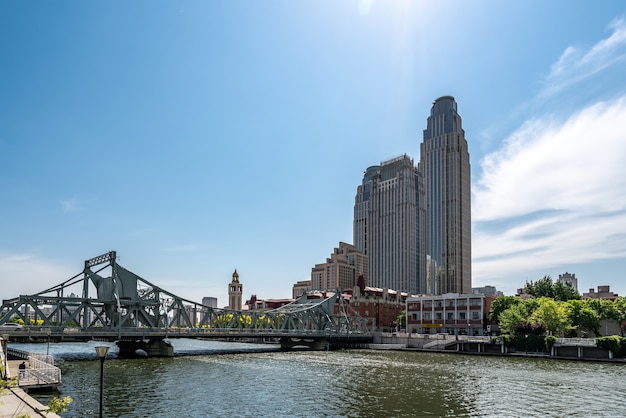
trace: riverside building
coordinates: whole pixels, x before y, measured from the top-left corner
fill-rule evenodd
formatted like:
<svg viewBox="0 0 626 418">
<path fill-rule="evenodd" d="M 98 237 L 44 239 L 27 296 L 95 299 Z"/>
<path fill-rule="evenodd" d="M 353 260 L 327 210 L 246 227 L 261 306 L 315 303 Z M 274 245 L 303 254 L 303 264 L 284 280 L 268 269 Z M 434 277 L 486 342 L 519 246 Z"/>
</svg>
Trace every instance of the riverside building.
<svg viewBox="0 0 626 418">
<path fill-rule="evenodd" d="M 421 292 L 432 294 L 459 293 L 469 294 L 471 290 L 471 206 L 470 163 L 468 147 L 460 116 L 457 112 L 457 104 L 453 96 L 443 96 L 434 101 L 423 135 L 420 152 L 421 156 L 419 166 L 424 176 L 426 201 L 429 266 L 427 287 Z"/>
<path fill-rule="evenodd" d="M 370 167 L 365 171 L 362 183 L 357 189 L 354 208 L 353 239 L 355 247 L 368 257 L 368 285 L 378 288 L 395 289 L 402 292 L 421 293 L 424 289 L 426 274 L 426 249 L 424 193 L 422 176 L 411 158 L 407 154 L 383 162 L 379 165 Z"/>
<path fill-rule="evenodd" d="M 454 335 L 462 335 L 479 336 L 488 335 L 492 331 L 489 316 L 491 305 L 495 297 L 482 294 L 464 294 L 451 293 L 442 295 L 433 295 L 411 296 L 406 298 L 407 332 L 425 334 L 444 333 Z"/>
</svg>

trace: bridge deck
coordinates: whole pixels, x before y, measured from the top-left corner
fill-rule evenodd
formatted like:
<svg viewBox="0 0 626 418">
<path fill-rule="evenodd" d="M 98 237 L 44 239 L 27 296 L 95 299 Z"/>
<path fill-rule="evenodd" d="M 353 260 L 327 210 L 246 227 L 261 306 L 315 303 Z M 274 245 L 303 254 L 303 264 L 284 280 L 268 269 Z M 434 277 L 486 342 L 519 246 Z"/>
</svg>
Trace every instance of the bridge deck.
<svg viewBox="0 0 626 418">
<path fill-rule="evenodd" d="M 354 333 L 350 332 L 340 333 L 316 330 L 249 329 L 214 329 L 192 328 L 129 328 L 118 330 L 107 330 L 100 328 L 94 328 L 82 329 L 78 328 L 60 329 L 54 329 L 35 327 L 25 327 L 17 331 L 7 332 L 10 341 L 21 342 L 44 342 L 48 341 L 55 342 L 81 342 L 93 340 L 111 342 L 126 339 L 164 339 L 187 338 L 221 339 L 228 338 L 281 338 L 285 337 L 296 338 L 319 338 L 324 337 L 330 339 L 352 340 L 356 341 L 373 338 L 371 333 Z"/>
</svg>

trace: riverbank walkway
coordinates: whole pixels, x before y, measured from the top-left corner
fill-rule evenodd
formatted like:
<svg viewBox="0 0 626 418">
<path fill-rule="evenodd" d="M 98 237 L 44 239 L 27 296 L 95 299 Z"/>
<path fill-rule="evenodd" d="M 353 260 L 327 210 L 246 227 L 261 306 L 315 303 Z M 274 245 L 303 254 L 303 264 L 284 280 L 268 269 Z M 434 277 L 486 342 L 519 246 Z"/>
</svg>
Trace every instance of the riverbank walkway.
<svg viewBox="0 0 626 418">
<path fill-rule="evenodd" d="M 8 360 L 8 352 L 13 351 L 7 347 L 7 341 L 0 336 L 0 362 L 6 369 L 2 378 L 10 379 L 17 377 L 18 385 L 24 385 L 24 387 L 11 387 L 0 390 L 0 418 L 12 418 L 20 416 L 60 418 L 57 414 L 46 412 L 46 407 L 29 395 L 23 388 L 48 388 L 51 380 L 54 381 L 54 389 L 60 384 L 60 370 L 46 361 L 52 361 L 50 356 L 35 355 L 18 350 L 10 355 L 20 358 L 19 360 Z M 52 368 L 56 369 L 51 378 L 47 371 Z M 25 368 L 20 369 L 20 364 L 24 362 Z"/>
<path fill-rule="evenodd" d="M 15 388 L 8 388 L 4 394 L 0 395 L 0 418 L 13 418 L 25 414 L 29 415 L 32 418 L 39 417 L 56 418 L 60 418 L 58 414 L 45 412 L 46 407 L 31 397 L 22 389 L 17 387 Z"/>
</svg>

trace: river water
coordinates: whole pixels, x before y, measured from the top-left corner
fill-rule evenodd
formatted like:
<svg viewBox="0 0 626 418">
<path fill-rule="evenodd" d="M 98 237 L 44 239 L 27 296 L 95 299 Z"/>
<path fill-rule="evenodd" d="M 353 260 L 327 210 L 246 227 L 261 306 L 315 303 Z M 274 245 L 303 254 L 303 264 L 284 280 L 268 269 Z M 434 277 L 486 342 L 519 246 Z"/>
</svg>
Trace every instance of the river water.
<svg viewBox="0 0 626 418">
<path fill-rule="evenodd" d="M 110 417 L 440 417 L 626 417 L 626 364 L 553 360 L 537 358 L 519 358 L 373 350 L 266 352 L 272 346 L 188 340 L 172 340 L 175 352 L 185 354 L 174 357 L 132 360 L 117 359 L 113 344 L 110 356 L 105 362 L 104 415 Z M 74 400 L 64 417 L 90 417 L 98 415 L 100 364 L 95 355 L 94 344 L 15 344 L 11 347 L 45 353 L 48 349 L 62 370 L 63 384 L 55 395 L 70 396 Z M 52 394 L 34 394 L 45 405 Z"/>
</svg>

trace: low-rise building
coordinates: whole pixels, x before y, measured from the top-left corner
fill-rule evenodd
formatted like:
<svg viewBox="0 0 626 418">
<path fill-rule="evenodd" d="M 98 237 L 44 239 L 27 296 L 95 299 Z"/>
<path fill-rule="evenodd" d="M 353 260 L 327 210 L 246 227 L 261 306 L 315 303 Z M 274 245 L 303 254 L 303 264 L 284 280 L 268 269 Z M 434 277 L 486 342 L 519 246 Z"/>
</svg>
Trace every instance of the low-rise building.
<svg viewBox="0 0 626 418">
<path fill-rule="evenodd" d="M 252 294 L 250 299 L 246 301 L 245 306 L 249 311 L 265 311 L 275 309 L 290 303 L 293 302 L 293 299 L 286 298 L 282 299 L 258 299 L 256 295 Z"/>
<path fill-rule="evenodd" d="M 585 299 L 602 299 L 614 301 L 619 295 L 611 291 L 609 284 L 604 286 L 597 286 L 597 293 L 593 288 L 589 289 L 589 292 L 583 293 L 582 298 Z"/>
<path fill-rule="evenodd" d="M 411 296 L 406 298 L 407 332 L 425 334 L 442 333 L 457 335 L 482 336 L 491 334 L 491 324 L 489 320 L 489 312 L 495 296 L 482 294 L 467 294 L 450 293 L 441 295 L 429 295 Z"/>
<path fill-rule="evenodd" d="M 386 289 L 371 287 L 365 287 L 361 288 L 357 286 L 350 292 L 344 292 L 343 296 L 344 300 L 348 301 L 351 308 L 367 321 L 368 328 L 373 331 L 390 332 L 395 331 L 397 327 L 397 319 L 405 308 L 405 304 L 408 294 L 404 292 L 400 292 L 390 289 Z"/>
<path fill-rule="evenodd" d="M 487 285 L 489 286 L 477 287 L 473 287 L 472 289 L 472 293 L 475 294 L 484 294 L 489 296 L 493 296 L 497 297 L 503 295 L 503 292 L 497 290 L 495 286 L 493 286 Z"/>
</svg>

